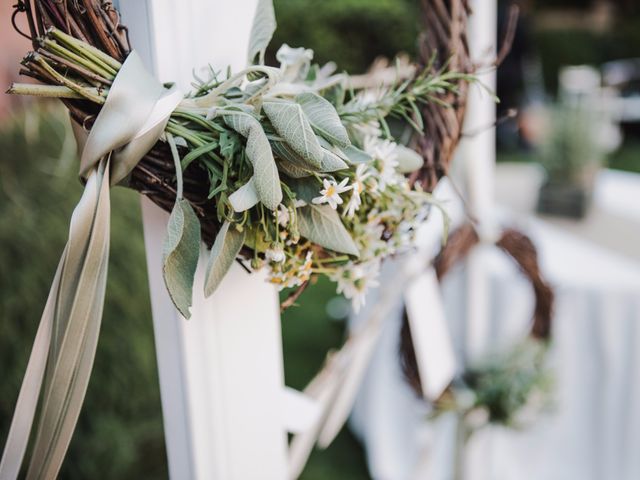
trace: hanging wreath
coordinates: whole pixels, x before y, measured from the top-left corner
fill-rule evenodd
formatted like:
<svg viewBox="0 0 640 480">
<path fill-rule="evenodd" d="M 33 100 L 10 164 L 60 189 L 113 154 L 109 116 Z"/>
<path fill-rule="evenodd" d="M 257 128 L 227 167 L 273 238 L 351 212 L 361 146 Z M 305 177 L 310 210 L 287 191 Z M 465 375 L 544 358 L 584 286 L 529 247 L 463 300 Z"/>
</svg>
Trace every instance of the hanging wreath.
<svg viewBox="0 0 640 480">
<path fill-rule="evenodd" d="M 325 274 L 338 283 L 338 290 L 359 305 L 378 271 L 380 260 L 410 246 L 414 227 L 427 216 L 431 199 L 419 188 L 409 188 L 406 176 L 420 169 L 424 163 L 417 154 L 393 140 L 386 120 L 395 117 L 422 133 L 424 108 L 432 102 L 441 106 L 444 99 L 454 98 L 462 82 L 471 80 L 470 75 L 450 69 L 441 71 L 428 64 L 414 78 L 402 79 L 373 90 L 361 90 L 345 75 L 334 75 L 330 68 L 312 65 L 313 51 L 282 45 L 276 56 L 281 68 L 263 66 L 264 53 L 276 25 L 271 2 L 262 1 L 255 21 L 248 59 L 260 62 L 232 76 L 210 71 L 208 77 L 195 79 L 195 90 L 183 97 L 169 116 L 160 140 L 135 162 L 128 162 L 128 170 L 116 180 L 140 192 L 173 215 L 169 228 L 172 245 L 165 264 L 165 280 L 175 305 L 188 318 L 191 282 L 197 259 L 194 246 L 201 237 L 212 249 L 206 292 L 211 295 L 236 257 L 244 259 L 253 268 L 269 267 L 271 281 L 281 287 L 296 287 L 306 283 L 312 275 Z M 25 58 L 23 73 L 38 79 L 44 86 L 13 85 L 9 92 L 63 98 L 76 122 L 91 133 L 100 122 L 113 129 L 118 115 L 105 122 L 104 105 L 114 106 L 109 94 L 123 81 L 122 68 L 133 70 L 129 44 L 115 10 L 107 3 L 85 0 L 82 5 L 37 0 L 35 12 L 29 12 L 36 49 Z M 179 217 L 184 219 L 181 233 L 175 227 Z M 86 161 L 81 174 L 86 175 L 90 162 Z"/>
<path fill-rule="evenodd" d="M 552 289 L 543 279 L 539 270 L 536 248 L 528 237 L 514 229 L 506 229 L 495 245 L 514 261 L 531 284 L 535 298 L 535 304 L 531 329 L 528 337 L 506 351 L 495 353 L 476 363 L 468 365 L 447 390 L 433 404 L 433 417 L 447 411 L 455 411 L 466 417 L 474 415 L 480 422 L 517 426 L 525 413 L 532 415 L 548 406 L 552 380 L 547 363 L 547 354 L 551 333 L 552 312 L 554 296 Z M 454 232 L 434 262 L 437 277 L 441 281 L 454 265 L 464 259 L 479 242 L 479 237 L 472 225 L 467 224 Z M 401 335 L 401 358 L 405 377 L 415 392 L 421 395 L 421 382 L 409 325 L 405 315 Z"/>
<path fill-rule="evenodd" d="M 471 81 L 469 73 L 427 68 L 373 88 L 364 88 L 352 78 L 312 63 L 313 51 L 284 45 L 276 53 L 279 68 L 264 65 L 265 51 L 277 26 L 271 0 L 259 0 L 254 20 L 245 70 L 235 73 L 210 70 L 194 79 L 193 90 L 186 94 L 153 78 L 130 46 L 127 33 L 110 1 L 18 0 L 17 11 L 26 13 L 34 49 L 23 59 L 21 73 L 39 80 L 39 84 L 13 84 L 9 93 L 60 98 L 69 109 L 81 150 L 80 173 L 86 189 L 73 214 L 69 235 L 38 330 L 0 468 L 1 478 L 15 478 L 20 468 L 42 385 L 44 392 L 28 477 L 53 478 L 57 474 L 72 434 L 87 387 L 98 338 L 104 300 L 109 247 L 110 187 L 117 184 L 136 190 L 171 214 L 164 246 L 163 269 L 165 285 L 178 311 L 188 319 L 201 240 L 209 247 L 204 295 L 212 295 L 235 260 L 250 270 L 267 267 L 271 282 L 281 287 L 304 287 L 314 275 L 326 275 L 337 283 L 337 290 L 361 306 L 366 289 L 374 283 L 382 259 L 411 247 L 414 228 L 426 218 L 433 201 L 425 191 L 406 177 L 423 166 L 422 156 L 399 144 L 390 133 L 388 119 L 421 133 L 425 104 L 440 103 L 447 92 L 458 92 L 460 80 Z"/>
</svg>

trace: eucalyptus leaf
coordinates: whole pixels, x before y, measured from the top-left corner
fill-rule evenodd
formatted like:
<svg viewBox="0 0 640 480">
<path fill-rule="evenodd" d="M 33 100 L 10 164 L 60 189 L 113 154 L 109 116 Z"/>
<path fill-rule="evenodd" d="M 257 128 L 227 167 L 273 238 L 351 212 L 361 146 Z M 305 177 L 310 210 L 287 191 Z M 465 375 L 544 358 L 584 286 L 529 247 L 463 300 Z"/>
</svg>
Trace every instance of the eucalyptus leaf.
<svg viewBox="0 0 640 480">
<path fill-rule="evenodd" d="M 284 101 L 270 101 L 263 104 L 263 110 L 273 125 L 277 132 L 293 149 L 296 153 L 313 165 L 320 169 L 324 154 L 319 142 L 301 106 L 296 103 Z"/>
<path fill-rule="evenodd" d="M 340 149 L 346 158 L 349 164 L 355 165 L 363 163 L 369 163 L 373 161 L 373 157 L 364 151 L 352 145 L 347 147 Z"/>
<path fill-rule="evenodd" d="M 246 114 L 231 114 L 224 117 L 226 123 L 231 128 L 247 138 L 246 153 L 254 168 L 254 177 L 255 189 L 261 202 L 269 209 L 275 210 L 282 200 L 283 196 L 278 171 L 268 139 L 259 122 L 254 118 Z"/>
<path fill-rule="evenodd" d="M 189 309 L 192 303 L 192 293 L 194 277 L 198 261 L 200 246 L 200 222 L 188 201 L 184 199 L 178 199 L 175 204 L 168 223 L 167 232 L 163 246 L 163 275 L 166 287 L 174 304 L 183 317 L 190 318 Z"/>
<path fill-rule="evenodd" d="M 259 0 L 253 22 L 250 37 L 248 55 L 249 64 L 253 63 L 257 55 L 259 55 L 259 62 L 264 64 L 264 55 L 276 29 L 277 25 L 273 4 L 272 0 Z"/>
<path fill-rule="evenodd" d="M 252 177 L 248 182 L 229 196 L 229 201 L 236 212 L 243 212 L 253 207 L 259 202 L 259 198 L 255 183 L 255 177 Z"/>
<path fill-rule="evenodd" d="M 359 256 L 359 251 L 348 231 L 343 224 L 337 211 L 326 205 L 309 205 L 298 209 L 298 223 L 301 236 L 328 249 L 338 252 Z"/>
<path fill-rule="evenodd" d="M 332 104 L 327 100 L 313 92 L 307 92 L 297 95 L 295 100 L 301 107 L 316 132 L 327 140 L 340 147 L 348 147 L 351 143 L 346 128 L 344 127 L 336 110 Z"/>
<path fill-rule="evenodd" d="M 217 236 L 211 249 L 208 263 L 206 271 L 204 291 L 206 297 L 212 295 L 219 286 L 224 277 L 228 272 L 240 251 L 244 243 L 245 237 L 245 232 L 240 232 L 234 228 L 230 228 L 230 222 L 225 222 Z"/>
<path fill-rule="evenodd" d="M 413 150 L 410 149 L 401 145 L 397 145 L 395 149 L 396 157 L 398 164 L 397 170 L 401 173 L 405 174 L 413 172 L 421 168 L 424 163 L 423 157 Z"/>
</svg>

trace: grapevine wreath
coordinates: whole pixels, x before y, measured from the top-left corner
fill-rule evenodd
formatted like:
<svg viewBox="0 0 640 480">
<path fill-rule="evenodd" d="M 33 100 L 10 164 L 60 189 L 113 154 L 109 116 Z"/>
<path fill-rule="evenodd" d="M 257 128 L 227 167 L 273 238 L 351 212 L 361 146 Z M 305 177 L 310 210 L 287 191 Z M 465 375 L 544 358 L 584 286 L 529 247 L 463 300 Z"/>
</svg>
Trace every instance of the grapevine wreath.
<svg viewBox="0 0 640 480">
<path fill-rule="evenodd" d="M 162 85 L 150 75 L 129 43 L 128 34 L 111 2 L 100 0 L 18 0 L 14 16 L 25 12 L 34 49 L 23 59 L 21 73 L 40 81 L 36 84 L 13 84 L 9 93 L 60 98 L 69 110 L 81 151 L 80 176 L 86 187 L 72 217 L 69 235 L 38 330 L 0 468 L 1 479 L 18 476 L 41 391 L 38 426 L 29 463 L 28 478 L 53 478 L 57 474 L 69 443 L 87 387 L 98 338 L 105 292 L 109 245 L 110 187 L 118 184 L 138 191 L 171 214 L 164 244 L 163 275 L 168 292 L 178 311 L 188 319 L 201 240 L 208 246 L 204 295 L 212 295 L 235 260 L 250 270 L 266 267 L 271 281 L 280 287 L 304 287 L 313 276 L 325 275 L 336 282 L 338 291 L 360 306 L 367 288 L 374 284 L 382 259 L 411 247 L 414 230 L 428 214 L 432 199 L 411 174 L 423 168 L 422 156 L 397 142 L 396 138 L 420 138 L 430 103 L 442 105 L 473 78 L 466 70 L 440 69 L 430 63 L 374 88 L 364 88 L 346 74 L 335 74 L 331 65 L 313 65 L 313 51 L 284 45 L 275 54 L 280 67 L 265 66 L 265 51 L 277 26 L 271 0 L 259 0 L 247 55 L 249 67 L 239 72 L 209 70 L 195 77 L 192 90 L 185 94 L 172 85 Z"/>
<path fill-rule="evenodd" d="M 540 273 L 536 248 L 527 236 L 513 229 L 505 229 L 495 245 L 513 260 L 530 283 L 535 297 L 533 319 L 528 336 L 505 351 L 495 352 L 478 362 L 468 365 L 433 405 L 433 417 L 447 411 L 455 411 L 466 417 L 481 418 L 483 422 L 517 427 L 526 415 L 531 416 L 548 406 L 552 380 L 547 361 L 547 352 L 550 344 L 554 295 L 553 291 Z M 442 280 L 453 267 L 465 258 L 480 241 L 475 228 L 468 223 L 454 232 L 434 262 L 437 279 Z M 406 379 L 416 393 L 422 395 L 420 374 L 413 346 L 409 324 L 405 314 L 401 334 L 401 360 Z"/>
</svg>

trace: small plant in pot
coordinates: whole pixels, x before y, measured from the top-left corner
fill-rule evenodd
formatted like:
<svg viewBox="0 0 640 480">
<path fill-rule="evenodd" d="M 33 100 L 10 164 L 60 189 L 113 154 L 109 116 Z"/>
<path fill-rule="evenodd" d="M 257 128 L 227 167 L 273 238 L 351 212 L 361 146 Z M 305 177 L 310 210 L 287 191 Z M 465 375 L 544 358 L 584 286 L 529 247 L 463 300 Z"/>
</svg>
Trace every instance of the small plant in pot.
<svg viewBox="0 0 640 480">
<path fill-rule="evenodd" d="M 548 130 L 540 146 L 539 157 L 546 172 L 546 178 L 540 189 L 537 208 L 540 213 L 578 218 L 586 216 L 592 195 L 597 172 L 603 164 L 607 154 L 616 146 L 619 140 L 619 133 L 607 112 L 606 92 L 595 85 L 593 89 L 563 90 L 557 104 L 548 110 Z"/>
</svg>

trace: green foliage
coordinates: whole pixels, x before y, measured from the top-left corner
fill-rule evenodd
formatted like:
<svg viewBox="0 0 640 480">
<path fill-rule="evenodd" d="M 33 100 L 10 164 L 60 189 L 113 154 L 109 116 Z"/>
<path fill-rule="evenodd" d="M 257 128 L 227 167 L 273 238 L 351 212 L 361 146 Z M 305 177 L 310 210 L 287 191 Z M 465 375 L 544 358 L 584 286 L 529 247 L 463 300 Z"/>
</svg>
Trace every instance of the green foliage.
<svg viewBox="0 0 640 480">
<path fill-rule="evenodd" d="M 299 210 L 299 227 L 301 235 L 318 244 L 326 248 L 356 256 L 360 255 L 359 254 L 358 248 L 343 224 L 337 211 L 325 205 L 318 206 L 314 205 L 309 205 Z"/>
<path fill-rule="evenodd" d="M 636 57 L 640 56 L 640 18 L 632 16 L 618 20 L 617 25 L 609 32 L 598 33 L 585 30 L 573 29 L 551 30 L 539 30 L 534 33 L 535 46 L 542 63 L 545 86 L 548 92 L 556 92 L 558 85 L 558 73 L 561 67 L 568 65 L 577 65 L 586 64 L 598 66 L 605 62 L 613 60 Z"/>
<path fill-rule="evenodd" d="M 82 414 L 60 477 L 66 479 L 83 479 L 162 478 L 167 476 L 159 395 L 142 236 L 137 194 L 117 187 L 112 193 L 112 244 L 104 319 L 95 365 Z M 0 396 L 0 445 L 4 443 L 33 340 L 56 266 L 68 235 L 68 221 L 82 190 L 77 174 L 75 147 L 67 122 L 61 120 L 60 111 L 31 111 L 0 132 L 0 147 L 3 153 L 0 181 L 0 297 L 0 376 L 3 380 Z"/>
<path fill-rule="evenodd" d="M 400 51 L 414 53 L 419 26 L 419 2 L 412 0 L 274 0 L 278 22 L 278 27 L 271 45 L 272 50 L 285 42 L 293 46 L 304 46 L 315 51 L 314 61 L 321 64 L 331 61 L 335 62 L 340 70 L 351 72 L 364 72 L 374 59 L 380 56 L 393 57 Z"/>
<path fill-rule="evenodd" d="M 201 237 L 199 221 L 189 202 L 179 197 L 174 206 L 167 227 L 167 232 L 163 246 L 163 275 L 167 289 L 175 306 L 186 319 L 190 318 L 190 309 L 192 302 L 192 296 L 193 282 L 198 262 Z"/>
<path fill-rule="evenodd" d="M 335 298 L 335 286 L 328 280 L 321 278 L 317 283 L 308 288 L 298 301 L 301 306 L 288 309 L 282 316 L 284 365 L 286 383 L 294 388 L 302 390 L 322 366 L 328 351 L 339 348 L 344 340 L 343 323 L 335 321 L 328 321 L 325 307 L 330 300 Z M 314 450 L 299 480 L 323 480 L 332 479 L 355 480 L 366 480 L 370 478 L 366 470 L 364 456 L 361 446 L 348 430 L 344 429 L 331 446 L 326 450 Z"/>
<path fill-rule="evenodd" d="M 230 229 L 231 223 L 225 222 L 219 232 L 211 249 L 205 279 L 205 295 L 210 296 L 218 287 L 226 274 L 233 264 L 245 241 L 245 232 L 239 232 L 234 227 Z"/>
</svg>

